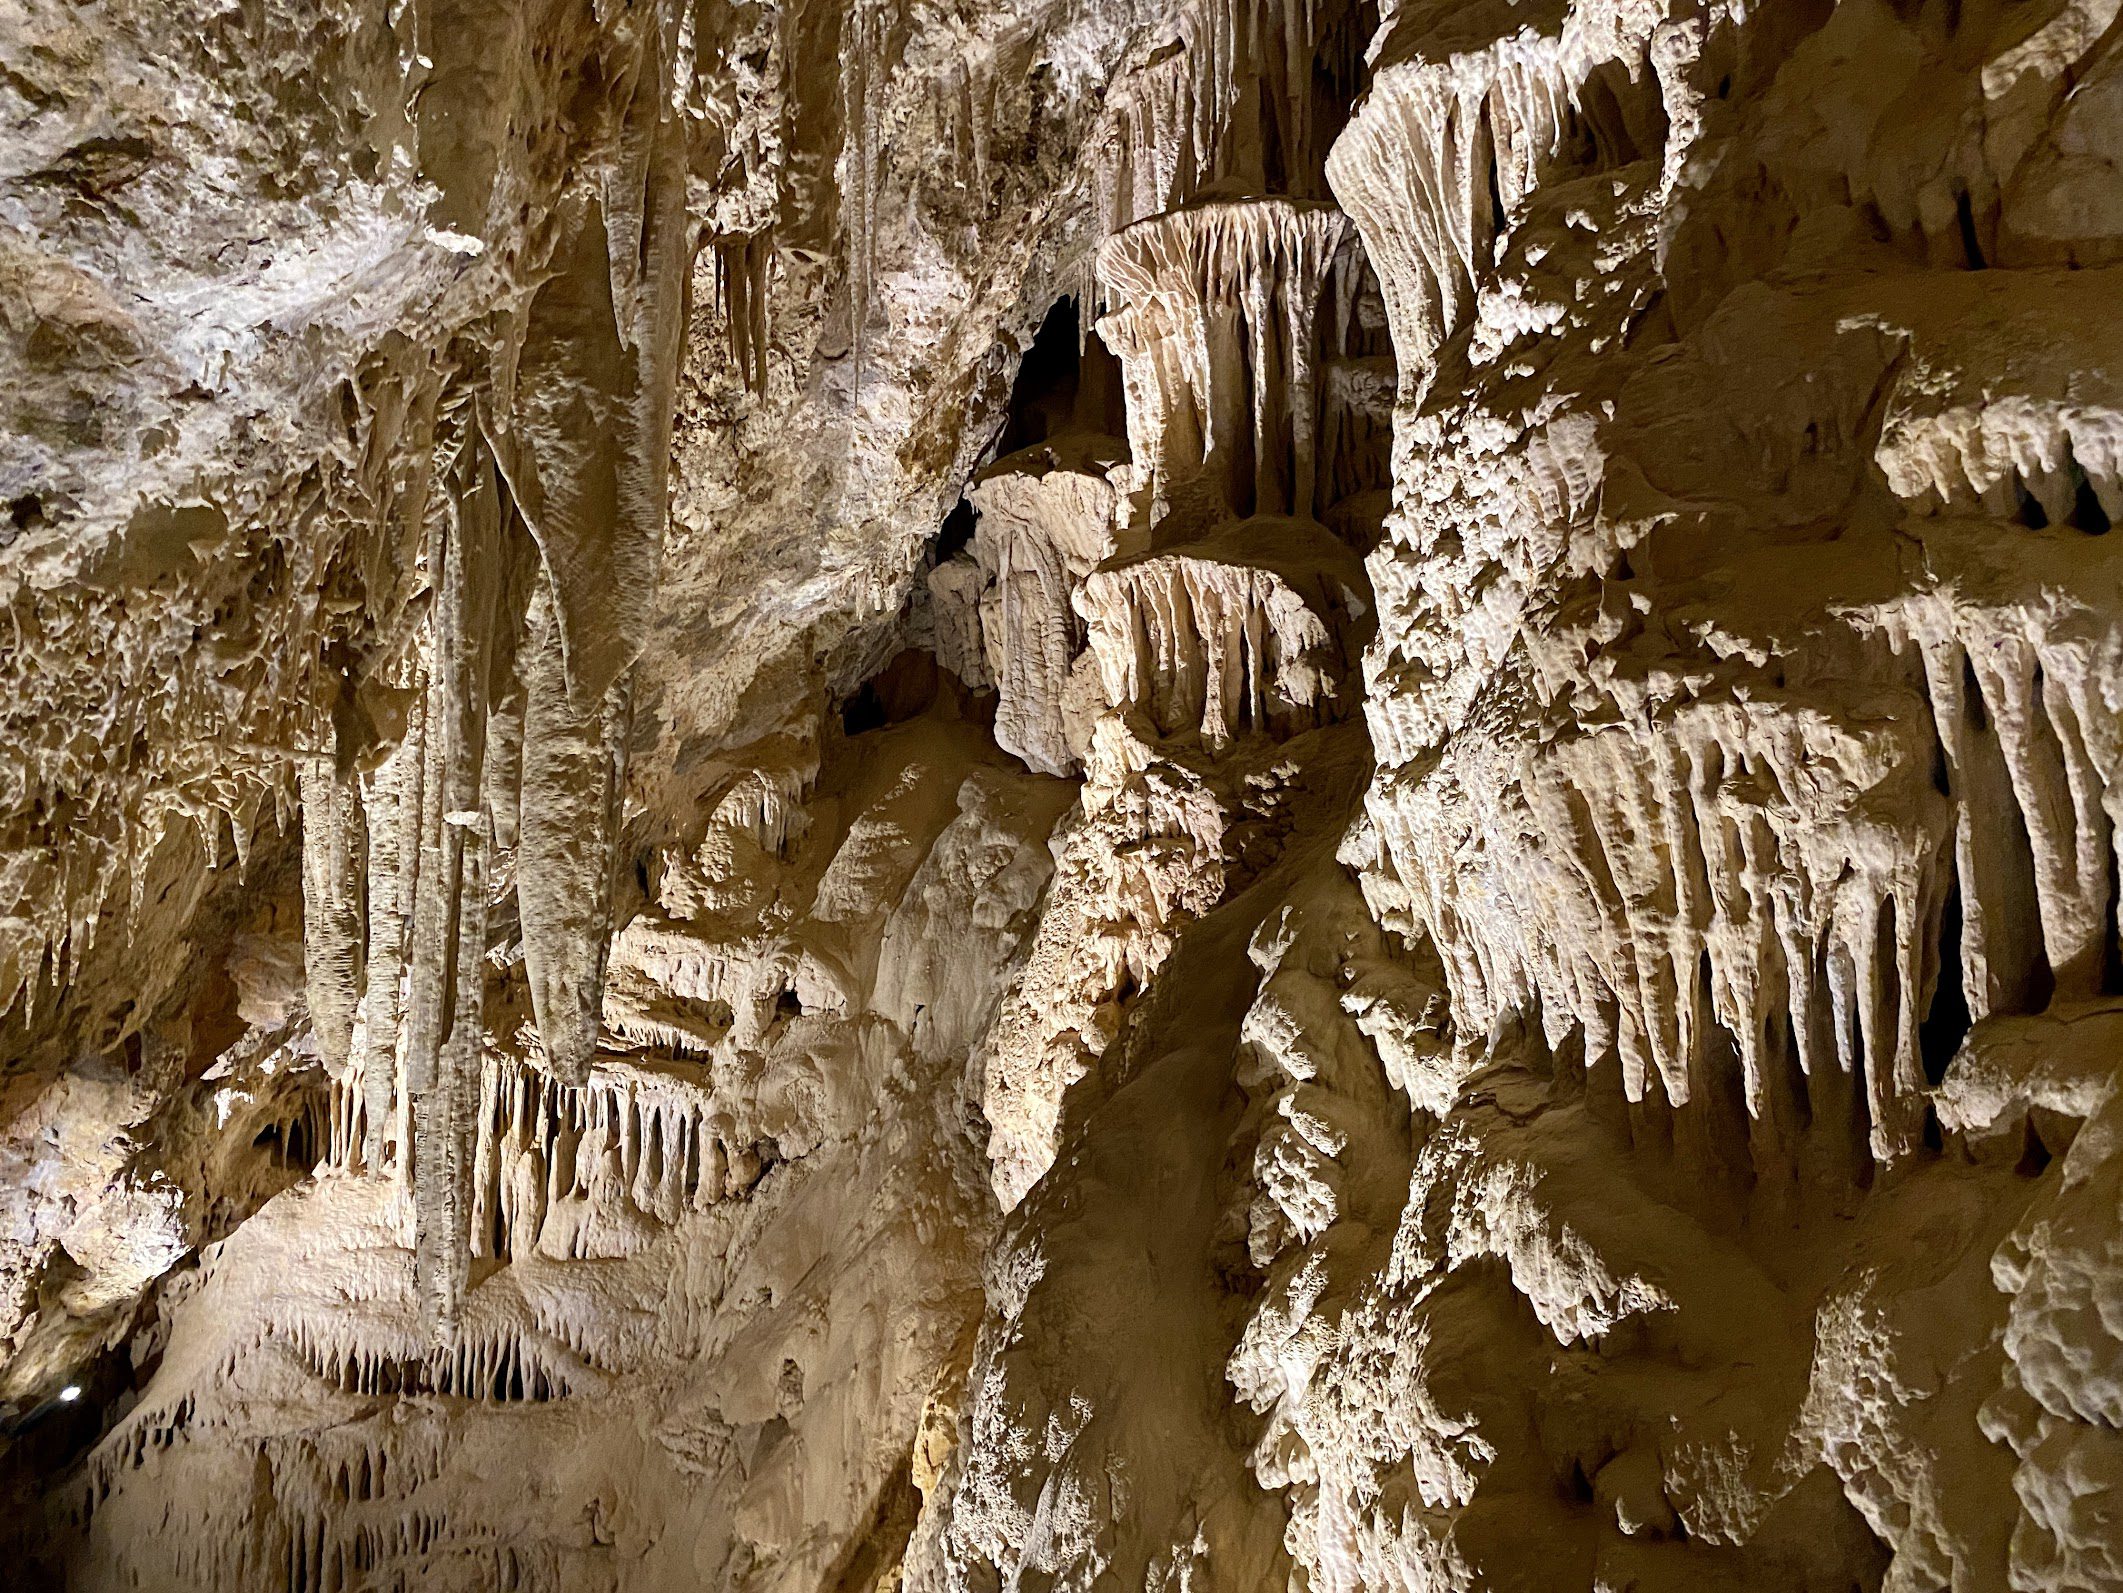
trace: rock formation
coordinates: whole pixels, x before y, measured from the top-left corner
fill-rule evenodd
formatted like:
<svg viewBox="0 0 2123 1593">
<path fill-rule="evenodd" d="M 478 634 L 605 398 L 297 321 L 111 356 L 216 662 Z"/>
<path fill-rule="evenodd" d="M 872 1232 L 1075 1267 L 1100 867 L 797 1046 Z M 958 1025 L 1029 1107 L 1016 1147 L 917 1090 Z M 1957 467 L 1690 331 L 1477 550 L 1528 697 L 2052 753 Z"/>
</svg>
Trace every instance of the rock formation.
<svg viewBox="0 0 2123 1593">
<path fill-rule="evenodd" d="M 1154 0 L 927 9 L 896 3 L 21 0 L 0 32 L 0 1475 L 9 1565 L 36 1589 L 987 1592 L 1110 1588 L 2064 1593 L 2123 1582 L 2123 540 L 2123 21 L 2113 0 Z"/>
</svg>

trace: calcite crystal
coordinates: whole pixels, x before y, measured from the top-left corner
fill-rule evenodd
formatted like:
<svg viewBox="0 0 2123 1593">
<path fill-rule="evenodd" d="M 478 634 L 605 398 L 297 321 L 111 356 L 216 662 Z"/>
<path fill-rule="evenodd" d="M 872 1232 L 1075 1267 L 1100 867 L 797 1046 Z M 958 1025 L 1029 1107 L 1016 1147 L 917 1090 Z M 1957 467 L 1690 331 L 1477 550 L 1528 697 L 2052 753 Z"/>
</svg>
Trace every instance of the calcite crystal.
<svg viewBox="0 0 2123 1593">
<path fill-rule="evenodd" d="M 2113 0 L 1118 0 L 1113 5 L 350 0 L 19 2 L 0 33 L 0 1543 L 21 1586 L 97 1590 L 1105 1590 L 2123 1590 L 2123 539 L 2123 21 Z"/>
</svg>

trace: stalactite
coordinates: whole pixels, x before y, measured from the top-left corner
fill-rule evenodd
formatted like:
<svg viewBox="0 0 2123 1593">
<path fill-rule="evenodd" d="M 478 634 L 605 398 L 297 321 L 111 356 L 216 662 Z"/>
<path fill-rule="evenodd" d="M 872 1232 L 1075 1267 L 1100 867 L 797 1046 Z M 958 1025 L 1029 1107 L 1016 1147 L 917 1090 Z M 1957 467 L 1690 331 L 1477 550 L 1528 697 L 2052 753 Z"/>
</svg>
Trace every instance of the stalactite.
<svg viewBox="0 0 2123 1593">
<path fill-rule="evenodd" d="M 367 790 L 369 883 L 369 965 L 362 1001 L 363 1052 L 360 1066 L 364 1123 L 363 1162 L 371 1171 L 383 1171 L 397 1085 L 403 977 L 423 849 L 429 687 L 424 670 L 412 671 L 406 733 L 371 776 Z"/>
<path fill-rule="evenodd" d="M 1309 550 L 1326 569 L 1340 563 L 1351 588 L 1336 589 L 1333 577 L 1313 575 L 1291 578 L 1270 567 L 1243 562 L 1242 543 L 1192 555 L 1183 550 L 1102 569 L 1090 576 L 1078 601 L 1089 623 L 1089 641 L 1109 708 L 1141 711 L 1162 734 L 1196 733 L 1215 750 L 1250 732 L 1287 735 L 1329 716 L 1345 663 L 1342 639 L 1350 592 L 1356 580 L 1351 560 L 1315 529 L 1309 536 L 1297 525 L 1279 525 L 1261 538 L 1295 566 Z"/>
<path fill-rule="evenodd" d="M 525 711 L 524 774 L 517 884 L 526 966 L 541 1037 L 556 1076 L 580 1083 L 595 1051 L 610 923 L 610 903 L 628 713 L 627 684 L 617 681 L 598 699 L 583 700 L 569 678 L 551 608 L 541 598 L 535 601 L 523 663 L 528 689 Z"/>
<path fill-rule="evenodd" d="M 844 19 L 840 66 L 843 138 L 840 165 L 841 222 L 845 252 L 849 329 L 856 382 L 859 388 L 865 366 L 876 263 L 878 155 L 878 93 L 872 77 L 884 69 L 882 44 L 886 25 L 880 13 L 881 0 L 855 0 Z"/>
<path fill-rule="evenodd" d="M 503 501 L 491 461 L 482 446 L 470 441 L 459 459 L 454 492 L 441 533 L 437 631 L 429 692 L 428 737 L 436 796 L 424 806 L 425 831 L 414 902 L 413 983 L 404 1075 L 408 1114 L 413 1126 L 410 1174 L 414 1193 L 416 1284 L 424 1321 L 440 1337 L 454 1332 L 467 1281 L 473 1102 L 481 1046 L 488 893 L 487 869 L 490 822 L 481 801 L 493 623 L 503 584 Z"/>
<path fill-rule="evenodd" d="M 725 241 L 717 246 L 717 277 L 732 359 L 747 390 L 763 395 L 767 387 L 770 332 L 768 317 L 773 240 L 770 233 Z"/>
<path fill-rule="evenodd" d="M 1042 772 L 1061 774 L 1074 769 L 1080 755 L 1084 707 L 1076 664 L 1083 650 L 1082 626 L 1071 604 L 1087 575 L 1121 546 L 1108 443 L 1067 434 L 999 463 L 972 484 L 967 497 L 978 513 L 971 549 L 931 573 L 941 640 L 961 660 L 962 678 L 995 683 L 999 696 L 996 730 L 997 743 Z"/>
<path fill-rule="evenodd" d="M 1313 515 L 1317 509 L 1318 311 L 1339 254 L 1353 242 L 1347 218 L 1331 207 L 1264 200 L 1207 204 L 1137 224 L 1106 242 L 1097 269 L 1108 309 L 1098 331 L 1122 362 L 1141 525 L 1198 524 L 1204 513 Z"/>
<path fill-rule="evenodd" d="M 299 765 L 303 818 L 304 963 L 311 1023 L 327 1067 L 336 1077 L 348 1067 L 363 970 L 362 852 L 365 833 L 358 778 L 354 770 L 333 752 L 304 758 Z"/>
</svg>

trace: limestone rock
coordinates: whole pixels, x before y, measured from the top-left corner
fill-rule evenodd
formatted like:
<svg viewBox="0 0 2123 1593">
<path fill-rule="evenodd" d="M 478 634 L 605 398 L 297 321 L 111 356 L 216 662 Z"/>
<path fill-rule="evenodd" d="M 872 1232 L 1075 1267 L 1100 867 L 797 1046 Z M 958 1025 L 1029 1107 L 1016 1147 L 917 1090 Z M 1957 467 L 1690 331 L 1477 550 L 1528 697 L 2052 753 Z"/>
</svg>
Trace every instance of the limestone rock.
<svg viewBox="0 0 2123 1593">
<path fill-rule="evenodd" d="M 0 22 L 0 1548 L 25 1588 L 953 1593 L 1232 1590 L 2123 1590 L 2123 462 L 2123 27 L 2115 1 L 1145 0 L 971 4 L 22 0 Z"/>
</svg>

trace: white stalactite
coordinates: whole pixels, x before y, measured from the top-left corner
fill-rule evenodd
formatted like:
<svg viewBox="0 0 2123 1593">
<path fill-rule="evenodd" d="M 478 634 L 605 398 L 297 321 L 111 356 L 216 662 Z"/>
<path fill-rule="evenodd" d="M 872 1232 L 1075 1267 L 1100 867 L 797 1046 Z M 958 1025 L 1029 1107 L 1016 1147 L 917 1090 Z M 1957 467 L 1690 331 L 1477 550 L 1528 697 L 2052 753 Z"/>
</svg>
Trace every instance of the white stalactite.
<svg viewBox="0 0 2123 1593">
<path fill-rule="evenodd" d="M 1135 481 L 1135 522 L 1141 529 L 1250 512 L 1310 517 L 1317 511 L 1318 311 L 1341 251 L 1352 243 L 1348 219 L 1333 207 L 1275 200 L 1208 203 L 1139 223 L 1109 239 L 1099 253 L 1098 274 L 1107 309 L 1098 331 L 1123 363 Z"/>
<path fill-rule="evenodd" d="M 303 816 L 304 955 L 309 1009 L 313 1028 L 328 1069 L 337 1076 L 348 1067 L 362 979 L 365 929 L 362 896 L 364 824 L 357 775 L 330 752 L 302 759 L 299 768 Z"/>
<path fill-rule="evenodd" d="M 605 957 L 610 934 L 611 893 L 628 714 L 625 682 L 616 683 L 599 699 L 582 701 L 568 677 L 551 608 L 534 598 L 531 635 L 522 657 L 527 679 L 517 893 L 533 1002 L 548 1063 L 565 1081 L 580 1082 L 596 1049 Z"/>
</svg>

